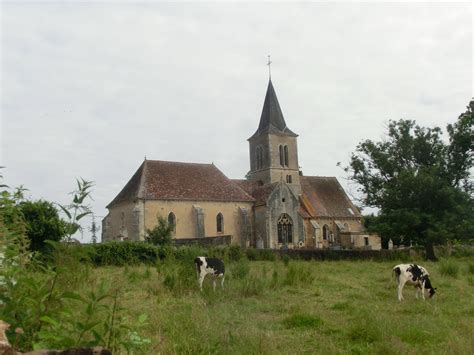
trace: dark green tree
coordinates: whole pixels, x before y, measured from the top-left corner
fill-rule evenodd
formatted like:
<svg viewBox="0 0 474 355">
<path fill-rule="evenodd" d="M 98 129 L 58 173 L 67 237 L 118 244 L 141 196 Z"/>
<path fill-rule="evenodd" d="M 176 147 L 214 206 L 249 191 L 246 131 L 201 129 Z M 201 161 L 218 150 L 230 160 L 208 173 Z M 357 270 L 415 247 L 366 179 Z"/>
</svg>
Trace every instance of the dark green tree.
<svg viewBox="0 0 474 355">
<path fill-rule="evenodd" d="M 145 239 L 148 242 L 152 244 L 162 246 L 169 245 L 171 244 L 173 229 L 174 231 L 174 226 L 170 225 L 164 217 L 158 216 L 157 219 L 157 225 L 152 229 L 147 229 L 147 235 Z"/>
<path fill-rule="evenodd" d="M 52 203 L 42 200 L 37 201 L 24 201 L 19 204 L 19 207 L 24 217 L 26 224 L 26 234 L 30 241 L 30 249 L 36 251 L 45 251 L 46 245 L 45 240 L 59 241 L 67 234 L 67 223 L 60 218 L 57 210 Z"/>
<path fill-rule="evenodd" d="M 469 177 L 473 167 L 473 145 L 474 101 L 471 101 L 465 113 L 461 114 L 455 123 L 447 127 L 449 142 L 442 141 L 442 130 L 437 127 L 432 128 L 420 127 L 413 121 L 408 120 L 390 121 L 386 138 L 378 143 L 368 140 L 359 143 L 351 158 L 349 167 L 345 169 L 350 175 L 350 179 L 358 184 L 363 206 L 379 208 L 379 212 L 377 218 L 370 218 L 370 230 L 379 232 L 386 242 L 390 237 L 395 243 L 413 243 L 425 246 L 427 259 L 436 260 L 433 246 L 454 239 L 471 239 L 474 235 L 474 205 L 472 195 L 472 181 Z"/>
</svg>

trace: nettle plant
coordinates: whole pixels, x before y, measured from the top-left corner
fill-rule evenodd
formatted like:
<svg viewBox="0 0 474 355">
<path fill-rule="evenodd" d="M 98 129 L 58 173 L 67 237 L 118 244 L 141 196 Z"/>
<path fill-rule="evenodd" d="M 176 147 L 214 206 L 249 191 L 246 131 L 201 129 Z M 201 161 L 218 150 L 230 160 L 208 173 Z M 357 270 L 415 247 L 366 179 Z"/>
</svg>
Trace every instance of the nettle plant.
<svg viewBox="0 0 474 355">
<path fill-rule="evenodd" d="M 78 257 L 78 249 L 70 245 L 72 235 L 80 229 L 79 220 L 91 213 L 90 209 L 85 203 L 90 196 L 91 182 L 80 179 L 71 203 L 61 207 L 68 219 L 68 232 L 64 242 L 48 242 L 53 249 L 48 257 L 29 250 L 29 241 L 26 235 L 26 226 L 18 206 L 23 197 L 21 188 L 13 193 L 7 186 L 1 184 L 0 199 L 0 286 L 0 318 L 11 325 L 6 335 L 16 350 L 28 351 L 32 349 L 63 349 L 87 346 L 104 346 L 115 352 L 132 352 L 142 348 L 151 342 L 147 339 L 141 337 L 138 333 L 148 320 L 142 315 L 135 321 L 128 320 L 124 314 L 126 310 L 120 306 L 121 290 L 118 286 L 114 289 L 104 282 L 97 285 L 89 279 Z M 82 284 L 92 285 L 90 291 L 77 292 L 78 284 L 70 281 L 75 278 Z"/>
</svg>

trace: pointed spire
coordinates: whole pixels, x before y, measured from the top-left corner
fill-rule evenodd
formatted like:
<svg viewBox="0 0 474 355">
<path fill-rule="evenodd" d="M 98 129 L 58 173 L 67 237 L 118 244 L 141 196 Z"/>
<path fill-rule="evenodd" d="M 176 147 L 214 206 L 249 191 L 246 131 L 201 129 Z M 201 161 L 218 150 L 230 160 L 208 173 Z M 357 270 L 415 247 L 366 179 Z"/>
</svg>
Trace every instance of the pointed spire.
<svg viewBox="0 0 474 355">
<path fill-rule="evenodd" d="M 264 103 L 260 120 L 259 126 L 255 134 L 251 138 L 259 135 L 263 133 L 270 133 L 287 135 L 296 137 L 297 135 L 288 128 L 286 124 L 271 80 L 270 78 L 268 85 Z"/>
</svg>

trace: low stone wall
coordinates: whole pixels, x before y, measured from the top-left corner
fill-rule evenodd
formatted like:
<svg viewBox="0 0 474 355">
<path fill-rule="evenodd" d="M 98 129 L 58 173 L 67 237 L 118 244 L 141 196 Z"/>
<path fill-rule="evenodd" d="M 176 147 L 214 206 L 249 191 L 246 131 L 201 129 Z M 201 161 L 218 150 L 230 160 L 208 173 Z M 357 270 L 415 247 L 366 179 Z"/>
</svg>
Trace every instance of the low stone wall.
<svg viewBox="0 0 474 355">
<path fill-rule="evenodd" d="M 231 235 L 225 235 L 223 236 L 206 237 L 200 238 L 186 238 L 172 239 L 172 243 L 176 246 L 189 245 L 210 246 L 225 245 L 231 245 Z"/>
<path fill-rule="evenodd" d="M 324 249 L 320 250 L 300 249 L 274 249 L 273 252 L 281 258 L 287 256 L 293 259 L 314 260 L 342 260 L 346 259 L 359 260 L 390 260 L 403 259 L 407 260 L 410 259 L 410 249 L 396 250 L 332 250 Z"/>
</svg>

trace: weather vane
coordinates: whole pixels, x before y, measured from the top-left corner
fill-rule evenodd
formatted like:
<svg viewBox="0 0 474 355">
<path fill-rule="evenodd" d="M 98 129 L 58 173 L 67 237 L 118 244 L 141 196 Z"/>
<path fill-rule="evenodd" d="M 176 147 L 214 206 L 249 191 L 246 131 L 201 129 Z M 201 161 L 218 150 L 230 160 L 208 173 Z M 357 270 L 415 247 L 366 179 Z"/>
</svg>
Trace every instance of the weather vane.
<svg viewBox="0 0 474 355">
<path fill-rule="evenodd" d="M 268 55 L 268 60 L 267 64 L 269 68 L 269 79 L 271 79 L 271 67 L 272 61 L 270 59 L 270 55 Z"/>
</svg>

